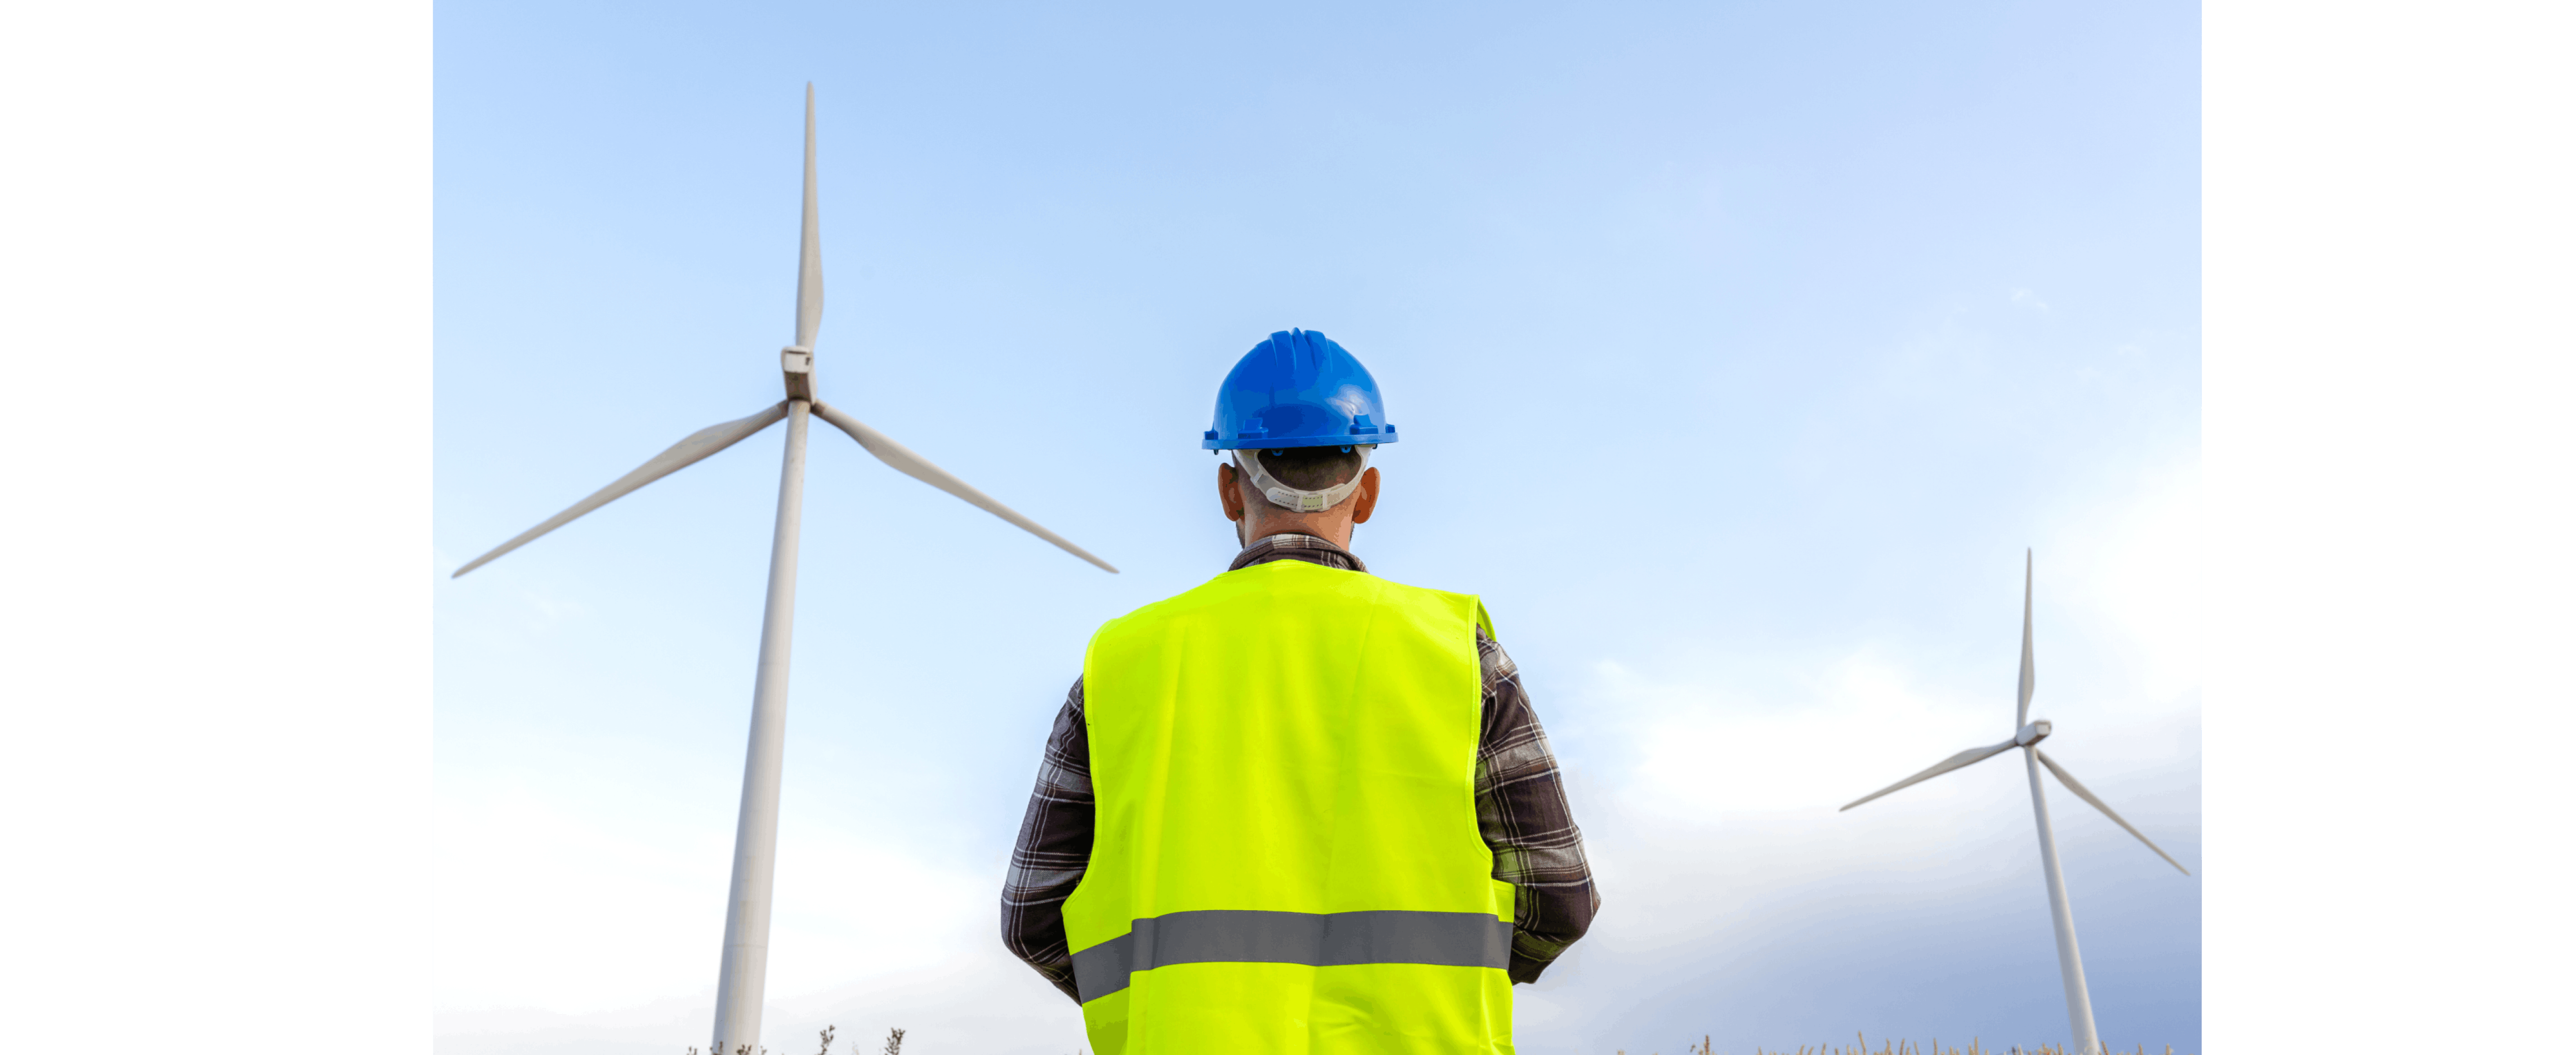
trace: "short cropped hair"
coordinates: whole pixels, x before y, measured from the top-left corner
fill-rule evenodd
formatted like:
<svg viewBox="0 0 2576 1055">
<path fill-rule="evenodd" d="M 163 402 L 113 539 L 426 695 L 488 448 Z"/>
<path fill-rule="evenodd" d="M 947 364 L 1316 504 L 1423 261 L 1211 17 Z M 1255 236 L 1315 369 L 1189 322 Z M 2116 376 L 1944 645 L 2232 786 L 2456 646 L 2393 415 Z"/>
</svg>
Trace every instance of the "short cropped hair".
<svg viewBox="0 0 2576 1055">
<path fill-rule="evenodd" d="M 1263 469 L 1281 482 L 1299 490 L 1320 491 L 1345 483 L 1359 472 L 1364 460 L 1356 447 L 1321 446 L 1279 449 L 1266 449 L 1250 452 L 1257 456 Z M 1242 484 L 1249 493 L 1253 489 L 1248 477 L 1242 477 Z"/>
</svg>

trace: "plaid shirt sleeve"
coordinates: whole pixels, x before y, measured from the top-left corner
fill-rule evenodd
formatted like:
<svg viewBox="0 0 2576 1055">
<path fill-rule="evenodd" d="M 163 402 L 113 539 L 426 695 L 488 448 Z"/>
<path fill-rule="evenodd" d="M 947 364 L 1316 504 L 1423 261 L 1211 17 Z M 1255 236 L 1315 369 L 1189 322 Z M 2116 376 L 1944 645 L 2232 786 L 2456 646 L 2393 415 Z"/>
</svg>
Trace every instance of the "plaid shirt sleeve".
<svg viewBox="0 0 2576 1055">
<path fill-rule="evenodd" d="M 1533 983 L 1552 962 L 1587 931 L 1600 901 L 1564 791 L 1558 766 L 1509 656 L 1479 629 L 1477 636 L 1483 679 L 1482 731 L 1475 777 L 1478 821 L 1484 840 L 1494 855 L 1494 878 L 1511 884 L 1516 891 L 1514 936 L 1508 973 L 1514 982 Z"/>
<path fill-rule="evenodd" d="M 1093 843 L 1095 812 L 1089 769 L 1082 680 L 1077 678 L 1059 711 L 1042 756 L 1039 774 L 1015 845 L 1001 901 L 1001 934 L 1008 949 L 1068 996 L 1079 1002 L 1062 914 L 1063 904 L 1079 883 L 1086 868 Z"/>
</svg>

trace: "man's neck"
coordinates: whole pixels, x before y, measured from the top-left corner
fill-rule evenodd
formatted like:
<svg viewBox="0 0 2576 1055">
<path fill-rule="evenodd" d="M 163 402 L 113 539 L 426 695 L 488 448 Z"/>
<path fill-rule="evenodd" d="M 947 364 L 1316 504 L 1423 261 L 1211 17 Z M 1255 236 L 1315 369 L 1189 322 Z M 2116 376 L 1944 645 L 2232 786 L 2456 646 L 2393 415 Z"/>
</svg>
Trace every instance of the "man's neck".
<svg viewBox="0 0 2576 1055">
<path fill-rule="evenodd" d="M 1248 521 L 1246 535 L 1254 544 L 1264 538 L 1289 534 L 1303 535 L 1320 539 L 1347 550 L 1350 545 L 1355 526 L 1346 515 L 1336 516 L 1327 513 L 1303 515 L 1280 512 L 1270 512 Z"/>
<path fill-rule="evenodd" d="M 1346 570 L 1367 572 L 1366 566 L 1355 554 L 1323 537 L 1297 532 L 1282 532 L 1262 537 L 1240 551 L 1228 567 L 1231 571 L 1277 560 L 1298 560 Z"/>
</svg>

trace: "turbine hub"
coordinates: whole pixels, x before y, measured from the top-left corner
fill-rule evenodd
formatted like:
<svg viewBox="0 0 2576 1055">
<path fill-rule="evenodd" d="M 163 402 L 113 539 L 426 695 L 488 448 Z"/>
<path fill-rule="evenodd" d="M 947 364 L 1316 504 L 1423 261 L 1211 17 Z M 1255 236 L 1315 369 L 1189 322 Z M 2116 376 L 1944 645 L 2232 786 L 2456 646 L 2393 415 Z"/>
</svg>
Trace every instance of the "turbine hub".
<svg viewBox="0 0 2576 1055">
<path fill-rule="evenodd" d="M 790 399 L 813 400 L 814 352 L 809 348 L 791 345 L 782 349 L 782 368 L 787 394 Z"/>
<path fill-rule="evenodd" d="M 2052 734 L 2052 724 L 2048 721 L 2043 719 L 2033 721 L 2019 729 L 2014 739 L 2016 746 L 2029 747 Z"/>
</svg>

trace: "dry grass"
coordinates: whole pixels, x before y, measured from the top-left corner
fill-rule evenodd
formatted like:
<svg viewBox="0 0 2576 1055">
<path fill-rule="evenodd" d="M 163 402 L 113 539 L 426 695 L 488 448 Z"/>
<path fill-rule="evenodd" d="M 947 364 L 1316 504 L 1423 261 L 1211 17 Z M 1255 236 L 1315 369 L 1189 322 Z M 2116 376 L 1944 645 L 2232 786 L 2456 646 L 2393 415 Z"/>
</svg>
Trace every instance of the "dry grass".
<svg viewBox="0 0 2576 1055">
<path fill-rule="evenodd" d="M 905 1030 L 898 1028 L 891 1030 L 880 1055 L 900 1055 Z M 820 1032 L 820 1055 L 831 1055 L 831 1049 L 836 1033 L 836 1027 L 828 1025 Z M 768 1055 L 766 1047 L 746 1046 L 737 1047 L 731 1055 Z M 858 1041 L 849 1042 L 849 1055 L 867 1055 L 861 1048 Z M 708 1055 L 728 1055 L 719 1048 L 710 1048 Z M 686 1055 L 699 1055 L 699 1048 L 689 1047 Z"/>
</svg>

